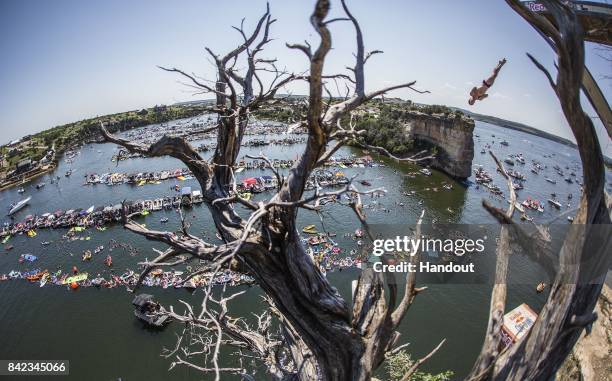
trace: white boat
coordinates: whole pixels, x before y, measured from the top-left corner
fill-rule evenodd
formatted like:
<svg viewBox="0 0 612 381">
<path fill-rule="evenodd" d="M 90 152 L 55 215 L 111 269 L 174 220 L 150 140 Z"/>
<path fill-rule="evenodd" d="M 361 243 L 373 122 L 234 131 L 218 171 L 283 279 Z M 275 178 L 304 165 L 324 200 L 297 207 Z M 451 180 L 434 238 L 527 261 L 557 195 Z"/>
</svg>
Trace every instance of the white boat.
<svg viewBox="0 0 612 381">
<path fill-rule="evenodd" d="M 548 199 L 547 201 L 557 209 L 560 209 L 562 205 L 557 201 L 552 199 Z"/>
<path fill-rule="evenodd" d="M 163 200 L 160 198 L 152 201 L 151 209 L 154 211 L 158 211 L 162 209 Z"/>
<path fill-rule="evenodd" d="M 23 208 L 28 204 L 31 199 L 31 196 L 25 199 L 20 201 L 13 206 L 11 208 L 8 214 L 9 215 L 11 215 L 17 212 Z"/>
<path fill-rule="evenodd" d="M 424 175 L 429 176 L 433 175 L 432 174 L 432 173 L 429 169 L 425 168 L 424 168 L 419 171 L 419 172 Z"/>
<path fill-rule="evenodd" d="M 93 204 L 91 207 L 86 210 L 87 215 L 88 214 L 91 214 L 94 210 L 95 208 Z"/>
</svg>

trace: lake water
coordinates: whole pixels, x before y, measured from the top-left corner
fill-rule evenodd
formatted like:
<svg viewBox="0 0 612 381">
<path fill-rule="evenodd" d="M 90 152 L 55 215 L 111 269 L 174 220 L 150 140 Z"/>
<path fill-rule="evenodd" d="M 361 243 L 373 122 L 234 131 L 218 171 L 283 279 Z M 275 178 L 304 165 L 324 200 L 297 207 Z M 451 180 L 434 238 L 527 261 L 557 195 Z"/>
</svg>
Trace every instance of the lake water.
<svg viewBox="0 0 612 381">
<path fill-rule="evenodd" d="M 133 295 L 122 288 L 109 289 L 81 288 L 75 291 L 53 285 L 41 288 L 24 280 L 0 281 L 0 359 L 70 359 L 70 375 L 61 379 L 70 380 L 198 380 L 212 378 L 181 367 L 168 372 L 170 361 L 159 357 L 163 347 L 174 346 L 175 332 L 182 327 L 174 323 L 161 332 L 147 329 L 133 316 L 131 302 Z M 447 343 L 423 368 L 430 371 L 454 370 L 458 379 L 468 372 L 480 348 L 486 325 L 491 286 L 486 284 L 434 284 L 417 298 L 403 322 L 401 343 L 410 342 L 410 350 L 416 358 L 428 352 L 444 337 Z M 418 168 L 385 160 L 387 167 L 342 169 L 346 175 L 360 174 L 360 178 L 387 189 L 387 196 L 377 199 L 380 206 L 367 210 L 370 223 L 403 224 L 414 223 L 422 209 L 426 210 L 425 221 L 471 224 L 495 224 L 494 220 L 480 206 L 483 198 L 505 207 L 507 202 L 473 183 L 465 186 L 436 171 L 432 176 L 404 176 Z M 180 168 L 184 165 L 172 158 L 133 159 L 120 162 L 117 166 L 109 159 L 118 150 L 114 144 L 84 146 L 73 164 L 67 164 L 63 159 L 56 172 L 25 186 L 26 191 L 22 196 L 13 188 L 0 193 L 0 204 L 6 206 L 27 196 L 32 196 L 31 204 L 16 216 L 17 220 L 31 214 L 118 203 L 125 199 L 148 199 L 173 194 L 174 180 L 155 185 L 82 186 L 85 173 L 134 172 Z M 112 251 L 114 272 L 121 275 L 127 268 L 137 270 L 137 262 L 155 257 L 152 247 L 162 249 L 163 245 L 145 240 L 115 225 L 102 232 L 90 229 L 82 235 L 91 237 L 88 241 L 68 241 L 61 239 L 66 230 L 39 230 L 37 237 L 17 236 L 8 242 L 16 247 L 11 251 L 0 251 L 0 274 L 32 268 L 68 271 L 73 265 L 92 274 L 109 275 L 102 253 L 89 262 L 81 262 L 81 252 L 103 244 L 108 250 L 110 239 L 129 243 L 140 251 L 134 256 L 119 249 Z M 528 196 L 545 201 L 553 191 L 564 204 L 568 194 L 573 194 L 572 205 L 579 199 L 579 185 L 567 183 L 552 170 L 552 166 L 579 168 L 579 158 L 575 149 L 545 139 L 481 122 L 476 122 L 474 164 L 482 164 L 506 194 L 505 186 L 489 155 L 480 153 L 481 147 L 490 142 L 500 160 L 512 153 L 522 152 L 528 165 L 516 167 L 529 178 L 519 196 L 520 201 Z M 513 261 L 511 271 L 518 281 L 509 290 L 508 309 L 525 302 L 538 312 L 545 300 L 547 293 L 537 294 L 533 288 L 542 279 L 531 262 L 520 258 Z M 356 247 L 355 241 L 341 236 L 358 228 L 358 222 L 349 208 L 331 204 L 326 207 L 325 229 L 338 234 L 337 241 L 346 251 Z M 181 289 L 143 288 L 144 292 L 152 293 L 164 304 L 178 305 L 178 299 L 200 303 L 203 292 L 190 293 Z M 231 306 L 234 316 L 246 316 L 262 307 L 257 287 L 239 286 L 248 291 Z M 196 206 L 186 212 L 192 232 L 214 238 L 206 207 Z M 177 229 L 178 215 L 175 211 L 159 211 L 145 217 L 148 228 Z M 350 297 L 350 282 L 359 272 L 355 269 L 327 273 L 328 277 L 345 297 Z M 269 158 L 294 159 L 303 145 L 263 147 Z M 546 205 L 544 214 L 530 213 L 539 222 L 550 221 L 568 208 L 564 205 L 560 212 Z M 298 225 L 320 224 L 318 215 L 300 210 Z M 548 168 L 537 177 L 529 172 L 533 158 Z M 40 257 L 34 264 L 18 263 L 19 254 L 32 253 Z M 362 155 L 359 150 L 344 148 L 335 156 Z M 242 154 L 259 154 L 261 147 L 243 148 Z M 260 176 L 265 171 L 244 171 L 241 177 Z M 188 180 L 180 184 L 200 189 L 196 181 Z M 454 185 L 450 192 L 441 188 L 443 181 Z M 33 185 L 46 180 L 47 186 L 37 191 Z M 61 176 L 59 184 L 50 184 L 51 176 Z M 545 182 L 545 176 L 556 178 L 556 185 Z M 164 226 L 158 221 L 164 215 L 171 220 Z M 74 172 L 68 179 L 62 175 L 71 167 Z M 503 140 L 510 142 L 506 148 L 498 143 Z M 265 378 L 260 369 L 257 379 Z M 52 242 L 47 246 L 40 245 L 42 241 Z M 564 216 L 559 222 L 567 223 Z"/>
</svg>

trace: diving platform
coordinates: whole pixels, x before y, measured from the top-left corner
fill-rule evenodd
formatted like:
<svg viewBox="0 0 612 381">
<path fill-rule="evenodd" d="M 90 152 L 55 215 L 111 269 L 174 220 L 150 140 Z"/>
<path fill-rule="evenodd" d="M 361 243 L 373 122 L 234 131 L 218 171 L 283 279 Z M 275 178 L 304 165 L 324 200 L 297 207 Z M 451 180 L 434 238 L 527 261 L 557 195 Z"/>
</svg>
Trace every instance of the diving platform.
<svg viewBox="0 0 612 381">
<path fill-rule="evenodd" d="M 600 2 L 586 1 L 566 1 L 575 11 L 582 25 L 585 35 L 585 41 L 612 46 L 612 5 Z M 554 24 L 554 20 L 547 10 L 544 4 L 538 1 L 524 1 L 523 5 L 533 12 L 542 14 Z"/>
</svg>

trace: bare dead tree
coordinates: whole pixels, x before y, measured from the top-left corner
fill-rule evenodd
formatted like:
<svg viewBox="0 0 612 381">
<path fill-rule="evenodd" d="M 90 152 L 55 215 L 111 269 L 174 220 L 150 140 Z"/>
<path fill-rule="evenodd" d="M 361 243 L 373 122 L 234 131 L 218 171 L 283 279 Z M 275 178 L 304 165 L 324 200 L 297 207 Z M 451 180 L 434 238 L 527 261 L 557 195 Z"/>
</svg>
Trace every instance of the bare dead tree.
<svg viewBox="0 0 612 381">
<path fill-rule="evenodd" d="M 365 53 L 361 28 L 343 0 L 342 5 L 347 18 L 328 19 L 329 0 L 318 0 L 310 20 L 320 40 L 316 48 L 309 43 L 286 45 L 303 53 L 311 64 L 308 73 L 298 75 L 278 70 L 274 60 L 259 58 L 269 41 L 270 26 L 274 23 L 268 7 L 251 34 L 247 33 L 243 24 L 235 28 L 244 40 L 237 48 L 222 56 L 207 49 L 216 67 L 217 77 L 214 84 L 176 68 L 161 68 L 180 75 L 198 91 L 215 95 L 216 101 L 214 110 L 217 114 L 217 145 L 211 161 L 204 160 L 183 138 L 167 136 L 150 145 L 137 144 L 112 135 L 102 125 L 102 132 L 106 140 L 146 156 L 171 156 L 184 162 L 201 185 L 204 200 L 224 244 L 214 245 L 189 233 L 184 226 L 180 234 L 150 230 L 126 217 L 124 227 L 149 239 L 167 244 L 169 248 L 153 260 L 146 263 L 141 279 L 155 266 L 176 264 L 179 254 L 207 261 L 204 272 L 213 277 L 228 268 L 251 275 L 266 295 L 282 329 L 282 339 L 257 329 L 248 329 L 227 314 L 226 298 L 213 298 L 211 281 L 199 311 L 185 304 L 186 313 L 167 312 L 176 318 L 213 334 L 215 340 L 198 339 L 208 360 L 208 366 L 201 366 L 189 361 L 185 354 L 175 357 L 175 363 L 190 366 L 205 372 L 214 372 L 218 380 L 222 371 L 242 374 L 242 370 L 235 368 L 220 368 L 218 361 L 219 346 L 231 345 L 265 363 L 270 374 L 278 379 L 290 376 L 304 380 L 367 380 L 397 342 L 399 335 L 396 330 L 418 292 L 414 277 L 409 277 L 404 295 L 399 301 L 397 290 L 392 285 L 386 298 L 383 276 L 367 271 L 361 276 L 352 308 L 329 283 L 303 247 L 296 225 L 297 210 L 317 208 L 317 199 L 326 194 L 316 194 L 314 198 L 303 198 L 307 181 L 312 172 L 338 149 L 360 133 L 352 126 L 343 129 L 342 121 L 361 105 L 392 90 L 407 88 L 416 91 L 413 81 L 370 92 L 366 92 L 364 64 L 376 51 Z M 235 187 L 234 168 L 251 113 L 273 99 L 279 89 L 296 80 L 308 81 L 309 97 L 305 121 L 299 123 L 307 127 L 308 137 L 303 152 L 269 201 L 255 203 L 243 200 L 232 191 Z M 355 28 L 357 45 L 356 60 L 351 77 L 344 74 L 324 74 L 324 63 L 332 45 L 330 23 L 349 20 Z M 324 96 L 327 80 L 345 80 L 355 92 L 338 102 Z M 365 219 L 358 195 L 362 193 L 352 184 L 342 191 L 358 196 L 352 206 L 361 220 Z M 237 204 L 251 211 L 249 218 L 242 218 L 234 211 Z M 267 86 L 260 76 L 263 71 L 274 76 Z M 239 60 L 246 60 L 246 72 L 237 69 Z M 425 160 L 423 155 L 405 159 L 409 161 Z"/>
<path fill-rule="evenodd" d="M 573 223 L 576 229 L 571 229 L 562 246 L 558 270 L 547 301 L 542 309 L 536 322 L 525 338 L 505 352 L 498 353 L 497 348 L 500 341 L 501 318 L 503 314 L 506 298 L 505 286 L 508 271 L 509 237 L 502 232 L 502 239 L 497 253 L 496 284 L 493 289 L 488 329 L 481 352 L 469 377 L 470 380 L 544 380 L 551 379 L 568 355 L 585 327 L 589 326 L 596 318 L 593 312 L 607 272 L 599 269 L 609 269 L 611 262 L 611 237 L 602 233 L 601 229 L 589 229 L 595 225 L 610 226 L 610 203 L 604 190 L 605 176 L 603 156 L 593 123 L 581 107 L 580 98 L 584 67 L 584 45 L 583 34 L 578 18 L 570 7 L 557 0 L 542 0 L 555 21 L 555 26 L 542 16 L 531 12 L 517 0 L 506 0 L 509 5 L 547 39 L 557 54 L 557 76 L 555 81 L 547 69 L 532 56 L 528 55 L 533 62 L 546 76 L 561 105 L 564 114 L 576 139 L 583 167 L 584 186 L 579 208 Z M 512 202 L 506 216 L 493 208 L 487 208 L 503 224 L 514 224 L 510 218 L 514 207 Z"/>
</svg>

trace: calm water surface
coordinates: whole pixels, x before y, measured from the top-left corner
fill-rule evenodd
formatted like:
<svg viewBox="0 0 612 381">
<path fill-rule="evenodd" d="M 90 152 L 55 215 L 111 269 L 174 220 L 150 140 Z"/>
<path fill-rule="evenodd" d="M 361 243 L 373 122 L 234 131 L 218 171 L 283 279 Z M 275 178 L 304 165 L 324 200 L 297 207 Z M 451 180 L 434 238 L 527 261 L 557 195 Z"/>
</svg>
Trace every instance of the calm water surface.
<svg viewBox="0 0 612 381">
<path fill-rule="evenodd" d="M 70 375 L 60 379 L 81 380 L 196 380 L 213 378 L 179 366 L 167 373 L 170 361 L 160 357 L 162 348 L 174 346 L 175 332 L 182 327 L 174 323 L 163 331 L 148 330 L 133 317 L 131 302 L 133 295 L 120 288 L 112 289 L 81 288 L 75 291 L 52 285 L 42 288 L 23 280 L 0 282 L 0 359 L 70 359 Z M 443 338 L 447 339 L 445 346 L 426 365 L 428 371 L 454 370 L 458 379 L 467 373 L 480 348 L 486 324 L 491 285 L 481 284 L 441 285 L 437 283 L 418 297 L 401 325 L 402 343 L 411 342 L 410 351 L 419 357 L 428 352 Z M 172 158 L 134 159 L 121 162 L 117 165 L 110 160 L 117 147 L 111 144 L 84 146 L 73 164 L 63 161 L 55 173 L 28 184 L 22 196 L 14 188 L 0 193 L 0 204 L 4 207 L 29 195 L 32 199 L 31 204 L 17 215 L 17 220 L 30 214 L 114 204 L 126 199 L 147 199 L 171 194 L 175 180 L 139 187 L 130 185 L 106 186 L 82 186 L 85 173 L 134 172 L 180 168 L 183 164 Z M 341 170 L 349 177 L 356 173 L 376 186 L 386 187 L 388 194 L 378 200 L 379 206 L 367 210 L 370 223 L 403 224 L 414 223 L 421 210 L 426 209 L 426 221 L 472 224 L 495 224 L 481 206 L 483 197 L 505 207 L 506 202 L 474 184 L 462 185 L 435 170 L 433 176 L 410 178 L 405 175 L 418 169 L 410 165 L 386 161 L 388 166 L 380 168 L 354 168 Z M 153 247 L 162 249 L 163 245 L 147 241 L 115 225 L 103 232 L 88 230 L 85 234 L 91 240 L 68 242 L 62 239 L 65 230 L 39 230 L 36 238 L 12 237 L 13 251 L 0 251 L 0 274 L 33 268 L 69 270 L 74 264 L 91 274 L 109 275 L 101 254 L 85 264 L 81 260 L 81 252 L 103 244 L 108 249 L 110 239 L 129 243 L 140 250 L 135 257 L 117 248 L 112 252 L 115 272 L 121 274 L 127 269 L 137 269 L 137 262 L 154 257 Z M 571 192 L 574 204 L 579 199 L 579 185 L 566 183 L 552 170 L 552 166 L 579 168 L 579 157 L 574 149 L 551 141 L 477 121 L 475 132 L 475 164 L 480 164 L 494 176 L 495 183 L 506 190 L 490 156 L 479 153 L 484 144 L 491 143 L 500 158 L 512 153 L 522 152 L 528 165 L 516 167 L 529 178 L 519 196 L 521 200 L 529 196 L 545 201 L 553 191 L 564 201 Z M 547 295 L 535 293 L 534 286 L 542 279 L 539 271 L 525 259 L 515 258 L 511 266 L 512 275 L 519 280 L 509 290 L 508 309 L 525 302 L 538 311 Z M 346 251 L 356 247 L 355 242 L 341 236 L 359 227 L 351 209 L 332 204 L 326 207 L 325 229 L 338 233 L 337 240 Z M 248 290 L 246 294 L 231 306 L 235 316 L 248 316 L 262 305 L 257 287 L 240 286 Z M 146 289 L 164 303 L 178 306 L 177 299 L 200 303 L 202 291 L 192 294 L 180 289 Z M 206 207 L 197 206 L 187 211 L 193 232 L 215 238 Z M 176 229 L 178 220 L 176 211 L 159 211 L 146 217 L 146 225 L 152 228 Z M 327 276 L 345 297 L 350 297 L 350 281 L 358 275 L 358 269 L 330 272 Z M 303 145 L 286 146 L 268 146 L 263 149 L 270 158 L 295 158 Z M 311 212 L 300 211 L 298 225 L 320 224 L 319 218 Z M 547 207 L 545 213 L 535 216 L 538 222 L 550 221 L 568 208 L 564 205 L 560 212 Z M 549 168 L 538 176 L 529 172 L 532 158 Z M 34 264 L 19 264 L 18 256 L 25 253 L 32 253 L 40 257 Z M 360 151 L 344 148 L 336 156 L 361 155 Z M 261 176 L 265 171 L 243 171 L 242 177 Z M 242 154 L 258 154 L 262 148 L 243 148 Z M 443 182 L 454 184 L 453 191 L 446 191 L 440 187 Z M 46 187 L 36 191 L 34 185 L 42 180 L 48 183 Z M 553 185 L 543 180 L 547 175 L 556 178 L 557 184 Z M 61 176 L 59 184 L 50 184 L 51 176 Z M 192 179 L 180 184 L 200 188 Z M 164 215 L 171 221 L 164 226 L 158 221 Z M 74 172 L 68 179 L 62 175 L 71 167 Z M 505 139 L 510 143 L 507 148 L 498 143 Z M 53 242 L 48 246 L 42 247 L 43 240 Z M 257 379 L 266 378 L 260 370 Z"/>
</svg>

